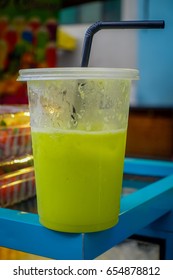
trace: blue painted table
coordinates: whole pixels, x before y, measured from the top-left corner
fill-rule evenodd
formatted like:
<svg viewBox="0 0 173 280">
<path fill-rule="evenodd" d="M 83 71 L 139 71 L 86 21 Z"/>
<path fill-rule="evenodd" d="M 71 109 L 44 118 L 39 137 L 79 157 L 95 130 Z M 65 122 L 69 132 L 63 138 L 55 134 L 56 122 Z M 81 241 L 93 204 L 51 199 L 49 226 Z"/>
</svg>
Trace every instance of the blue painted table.
<svg viewBox="0 0 173 280">
<path fill-rule="evenodd" d="M 28 213 L 10 209 L 0 208 L 0 246 L 22 251 L 50 258 L 65 260 L 63 259 L 72 260 L 93 259 L 124 240 L 135 234 L 164 240 L 165 248 L 164 259 L 173 259 L 173 163 L 169 162 L 126 158 L 125 160 L 124 173 L 139 176 L 153 176 L 158 177 L 156 181 L 151 183 L 141 182 L 124 179 L 123 183 L 124 187 L 135 188 L 135 191 L 127 195 L 122 195 L 121 202 L 121 208 L 118 225 L 110 229 L 95 233 L 78 234 L 62 233 L 49 230 L 40 225 L 37 214 Z"/>
</svg>

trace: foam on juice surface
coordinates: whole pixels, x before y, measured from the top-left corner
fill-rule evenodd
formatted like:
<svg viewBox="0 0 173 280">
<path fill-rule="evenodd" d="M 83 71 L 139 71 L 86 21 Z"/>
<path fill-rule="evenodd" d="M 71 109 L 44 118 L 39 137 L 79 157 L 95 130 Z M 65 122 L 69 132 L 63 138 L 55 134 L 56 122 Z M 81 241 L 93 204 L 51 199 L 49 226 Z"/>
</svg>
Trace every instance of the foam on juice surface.
<svg viewBox="0 0 173 280">
<path fill-rule="evenodd" d="M 45 225 L 50 228 L 63 231 L 80 232 L 99 230 L 112 226 L 117 220 L 121 190 L 126 138 L 126 130 L 112 131 L 96 131 L 60 130 L 56 131 L 48 130 L 33 130 L 32 135 L 34 159 L 34 163 L 36 174 L 36 181 L 38 197 L 38 209 L 41 221 Z"/>
</svg>

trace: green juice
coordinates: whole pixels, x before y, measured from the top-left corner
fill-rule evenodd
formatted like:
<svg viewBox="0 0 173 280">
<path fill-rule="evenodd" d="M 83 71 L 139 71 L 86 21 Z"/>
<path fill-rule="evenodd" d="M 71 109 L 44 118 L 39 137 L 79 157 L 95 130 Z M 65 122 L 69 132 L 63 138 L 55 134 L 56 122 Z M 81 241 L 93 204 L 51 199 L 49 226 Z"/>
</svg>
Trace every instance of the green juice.
<svg viewBox="0 0 173 280">
<path fill-rule="evenodd" d="M 45 226 L 54 230 L 68 232 L 89 232 L 103 230 L 113 226 L 117 223 L 119 212 L 125 149 L 126 139 L 126 130 L 112 131 L 100 131 L 92 132 L 72 130 L 68 131 L 34 131 L 33 129 L 32 134 L 34 161 L 36 176 L 38 211 L 40 218 L 40 222 Z"/>
</svg>

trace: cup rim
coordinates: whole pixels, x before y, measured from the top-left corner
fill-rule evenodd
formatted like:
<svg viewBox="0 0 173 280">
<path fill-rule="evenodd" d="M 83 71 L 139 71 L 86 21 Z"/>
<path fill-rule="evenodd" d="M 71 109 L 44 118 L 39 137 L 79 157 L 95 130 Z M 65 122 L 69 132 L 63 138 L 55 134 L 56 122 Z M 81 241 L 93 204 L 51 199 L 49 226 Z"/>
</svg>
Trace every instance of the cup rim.
<svg viewBox="0 0 173 280">
<path fill-rule="evenodd" d="M 138 80 L 139 78 L 139 72 L 137 69 L 119 68 L 107 68 L 85 67 L 68 67 L 60 68 L 56 67 L 54 68 L 41 68 L 27 69 L 23 69 L 19 70 L 19 75 L 17 79 L 17 81 L 28 81 L 51 80 L 78 79 L 120 79 L 125 80 L 123 79 Z"/>
</svg>

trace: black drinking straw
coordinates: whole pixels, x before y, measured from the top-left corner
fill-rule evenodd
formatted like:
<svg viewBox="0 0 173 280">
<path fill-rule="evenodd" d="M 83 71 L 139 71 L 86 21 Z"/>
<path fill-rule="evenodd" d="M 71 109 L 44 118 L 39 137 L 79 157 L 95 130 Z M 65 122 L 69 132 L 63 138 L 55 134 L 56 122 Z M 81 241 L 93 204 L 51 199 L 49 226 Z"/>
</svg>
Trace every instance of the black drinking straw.
<svg viewBox="0 0 173 280">
<path fill-rule="evenodd" d="M 91 48 L 92 42 L 93 37 L 95 33 L 102 29 L 163 29 L 165 25 L 164 21 L 162 20 L 153 20 L 151 21 L 130 21 L 110 22 L 102 22 L 100 21 L 95 23 L 88 28 L 85 34 L 83 48 L 83 53 L 82 58 L 81 67 L 87 67 L 88 65 Z"/>
</svg>

